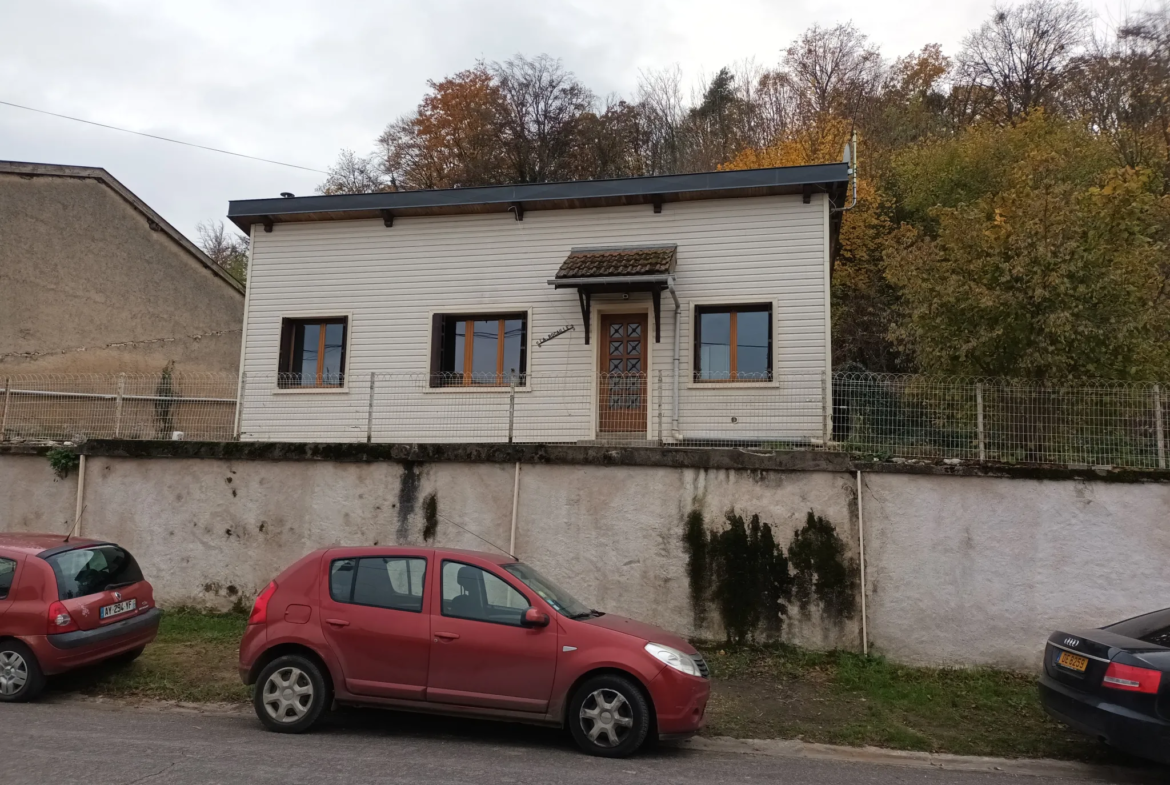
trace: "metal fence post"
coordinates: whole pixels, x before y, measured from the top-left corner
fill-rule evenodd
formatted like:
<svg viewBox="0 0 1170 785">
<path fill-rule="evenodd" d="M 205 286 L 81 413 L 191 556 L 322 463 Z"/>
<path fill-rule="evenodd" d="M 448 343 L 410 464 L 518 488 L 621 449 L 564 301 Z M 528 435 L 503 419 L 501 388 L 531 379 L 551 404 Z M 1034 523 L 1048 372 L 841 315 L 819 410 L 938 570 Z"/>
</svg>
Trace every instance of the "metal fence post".
<svg viewBox="0 0 1170 785">
<path fill-rule="evenodd" d="M 372 433 L 375 395 L 375 372 L 371 372 L 369 382 L 368 408 L 367 415 L 367 427 L 366 440 L 367 444 L 372 443 Z"/>
<path fill-rule="evenodd" d="M 1161 470 L 1167 468 L 1167 462 L 1165 438 L 1165 429 L 1162 408 L 1162 403 L 1160 391 L 1160 385 L 1156 384 L 1153 387 L 1153 395 L 1155 415 L 1156 440 L 1158 457 L 1158 466 Z"/>
<path fill-rule="evenodd" d="M 984 413 L 983 383 L 979 381 L 976 386 L 977 422 L 978 448 L 979 461 L 986 461 L 986 445 L 985 436 Z"/>
<path fill-rule="evenodd" d="M 823 449 L 828 449 L 830 445 L 832 427 L 831 420 L 831 399 L 829 389 L 829 377 L 827 371 L 822 371 L 822 443 Z"/>
<path fill-rule="evenodd" d="M 516 386 L 516 376 L 514 370 L 510 374 L 509 408 L 508 421 L 508 443 L 513 443 L 514 429 L 515 400 Z"/>
<path fill-rule="evenodd" d="M 121 373 L 118 378 L 115 411 L 115 419 L 114 434 L 115 438 L 120 438 L 120 429 L 122 417 L 123 400 L 125 389 L 125 373 Z"/>
<path fill-rule="evenodd" d="M 11 376 L 5 379 L 5 392 L 3 408 L 3 412 L 0 416 L 0 442 L 6 441 L 6 431 L 11 391 Z"/>
<path fill-rule="evenodd" d="M 662 401 L 663 397 L 662 376 L 662 372 L 660 369 L 657 373 L 656 387 L 657 397 L 657 437 L 658 445 L 660 446 L 664 443 L 662 430 L 663 424 Z"/>
</svg>

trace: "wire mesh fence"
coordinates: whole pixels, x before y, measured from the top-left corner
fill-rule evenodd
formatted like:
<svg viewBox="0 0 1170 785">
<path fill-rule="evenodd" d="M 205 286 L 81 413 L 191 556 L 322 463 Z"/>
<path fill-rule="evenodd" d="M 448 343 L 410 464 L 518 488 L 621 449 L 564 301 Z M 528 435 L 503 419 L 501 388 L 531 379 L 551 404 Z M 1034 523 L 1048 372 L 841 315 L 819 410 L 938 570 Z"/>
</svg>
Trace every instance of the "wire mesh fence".
<svg viewBox="0 0 1170 785">
<path fill-rule="evenodd" d="M 448 378 L 425 374 L 354 373 L 339 386 L 303 386 L 304 378 L 274 374 L 72 375 L 15 376 L 4 380 L 0 440 L 43 442 L 97 438 L 405 443 L 428 442 L 652 445 L 666 447 L 731 447 L 757 450 L 828 449 L 866 457 L 1151 468 L 1166 468 L 1170 433 L 1170 389 L 1157 383 L 1093 381 L 1053 384 L 1001 379 L 858 373 L 782 375 L 772 382 L 703 382 L 659 372 L 647 374 L 526 373 L 522 375 Z"/>
</svg>

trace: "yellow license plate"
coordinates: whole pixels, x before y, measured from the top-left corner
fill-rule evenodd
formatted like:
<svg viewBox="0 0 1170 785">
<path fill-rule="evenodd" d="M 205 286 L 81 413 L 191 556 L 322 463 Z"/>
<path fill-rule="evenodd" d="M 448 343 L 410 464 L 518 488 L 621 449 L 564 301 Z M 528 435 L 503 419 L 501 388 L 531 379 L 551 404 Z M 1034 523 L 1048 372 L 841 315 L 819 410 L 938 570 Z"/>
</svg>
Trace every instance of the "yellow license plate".
<svg viewBox="0 0 1170 785">
<path fill-rule="evenodd" d="M 1073 671 L 1082 672 L 1086 671 L 1089 663 L 1089 659 L 1067 652 L 1062 652 L 1058 659 L 1058 664 Z"/>
</svg>

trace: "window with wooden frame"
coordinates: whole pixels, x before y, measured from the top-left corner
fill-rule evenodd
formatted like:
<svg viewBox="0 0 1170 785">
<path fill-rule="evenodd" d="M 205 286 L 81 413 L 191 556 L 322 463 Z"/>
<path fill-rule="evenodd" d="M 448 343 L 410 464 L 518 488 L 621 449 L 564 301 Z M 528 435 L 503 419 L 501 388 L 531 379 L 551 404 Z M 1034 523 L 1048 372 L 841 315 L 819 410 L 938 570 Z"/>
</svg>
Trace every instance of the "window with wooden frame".
<svg viewBox="0 0 1170 785">
<path fill-rule="evenodd" d="M 773 380 L 772 304 L 750 304 L 731 306 L 702 306 L 695 309 L 694 352 L 694 382 L 764 382 Z"/>
<path fill-rule="evenodd" d="M 323 317 L 315 318 L 282 319 L 278 387 L 284 389 L 323 388 L 339 388 L 344 386 L 348 321 L 347 317 Z"/>
<path fill-rule="evenodd" d="M 432 335 L 431 387 L 486 386 L 509 386 L 514 380 L 517 385 L 525 384 L 527 352 L 527 313 L 508 313 L 504 314 L 437 314 L 433 316 Z"/>
</svg>

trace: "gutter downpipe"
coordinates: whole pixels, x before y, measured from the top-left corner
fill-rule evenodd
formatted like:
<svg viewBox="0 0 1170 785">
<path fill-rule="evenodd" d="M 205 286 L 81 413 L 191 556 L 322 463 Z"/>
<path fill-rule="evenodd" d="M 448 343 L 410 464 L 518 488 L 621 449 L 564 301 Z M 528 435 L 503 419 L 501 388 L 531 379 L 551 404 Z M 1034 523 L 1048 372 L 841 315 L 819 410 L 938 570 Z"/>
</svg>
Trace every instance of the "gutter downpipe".
<svg viewBox="0 0 1170 785">
<path fill-rule="evenodd" d="M 673 439 L 679 440 L 681 435 L 679 429 L 679 386 L 681 347 L 681 332 L 680 328 L 681 310 L 681 305 L 675 289 L 675 280 L 673 275 L 667 279 L 667 289 L 675 304 L 674 315 L 673 358 L 672 365 L 672 419 L 671 423 Z"/>
<path fill-rule="evenodd" d="M 863 655 L 868 656 L 868 633 L 866 599 L 866 571 L 864 523 L 862 497 L 863 488 L 862 483 L 862 472 L 857 470 L 857 501 L 859 536 L 860 564 L 862 640 Z"/>
<path fill-rule="evenodd" d="M 84 508 L 85 482 L 86 476 L 86 456 L 84 453 L 79 456 L 78 473 L 78 479 L 75 510 L 74 525 L 72 532 L 73 536 L 82 537 L 80 521 Z"/>
<path fill-rule="evenodd" d="M 521 465 L 518 460 L 515 465 L 514 485 L 510 535 L 509 554 L 515 559 L 516 541 L 517 517 L 518 513 L 518 497 Z"/>
</svg>

